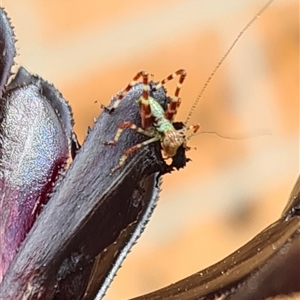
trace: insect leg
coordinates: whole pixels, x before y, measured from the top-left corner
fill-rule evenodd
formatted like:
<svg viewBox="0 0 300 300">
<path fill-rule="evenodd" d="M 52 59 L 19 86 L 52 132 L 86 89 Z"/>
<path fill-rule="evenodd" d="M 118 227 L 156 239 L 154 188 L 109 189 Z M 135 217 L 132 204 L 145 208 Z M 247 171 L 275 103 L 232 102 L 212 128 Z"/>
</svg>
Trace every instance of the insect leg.
<svg viewBox="0 0 300 300">
<path fill-rule="evenodd" d="M 184 81 L 186 76 L 186 71 L 183 69 L 179 69 L 181 70 L 178 70 L 174 73 L 170 75 L 166 78 L 162 80 L 159 84 L 157 84 L 155 88 L 156 90 L 163 86 L 166 83 L 171 80 L 172 80 L 178 76 L 179 76 L 179 80 L 178 80 L 174 96 L 171 99 L 170 104 L 169 102 L 165 112 L 165 116 L 168 120 L 173 121 L 173 120 L 176 115 L 181 102 L 181 100 L 179 97 L 180 90 Z"/>
<path fill-rule="evenodd" d="M 126 150 L 121 157 L 119 161 L 119 162 L 116 167 L 112 169 L 110 175 L 114 173 L 117 169 L 121 168 L 122 166 L 125 162 L 129 155 L 133 152 L 145 146 L 158 140 L 159 140 L 159 136 L 155 136 L 143 142 L 135 145 Z"/>
<path fill-rule="evenodd" d="M 193 134 L 192 132 L 186 139 L 186 141 L 187 141 L 193 137 L 198 131 L 200 128 L 200 124 L 198 123 L 191 125 L 186 128 L 186 131 L 191 130 L 193 130 Z"/>
<path fill-rule="evenodd" d="M 142 76 L 145 77 L 146 73 L 143 71 L 141 71 L 136 74 L 136 75 L 123 91 L 118 95 L 117 99 L 114 103 L 114 104 L 111 109 L 111 111 L 114 111 L 118 106 L 126 94 L 130 91 L 133 86 L 137 84 L 139 80 Z"/>
<path fill-rule="evenodd" d="M 149 137 L 153 137 L 153 132 L 145 130 L 144 129 L 137 126 L 131 122 L 127 122 L 129 121 L 121 123 L 117 130 L 116 134 L 113 140 L 106 142 L 104 142 L 104 144 L 109 145 L 115 145 L 118 141 L 124 129 L 128 128 L 145 135 Z"/>
<path fill-rule="evenodd" d="M 146 73 L 144 72 L 142 73 L 143 79 L 143 91 L 142 95 L 138 100 L 138 102 L 140 106 L 140 111 L 142 128 L 146 128 L 145 129 L 151 126 L 152 124 L 152 114 L 149 101 L 149 93 L 150 87 L 148 81 L 148 77 L 150 76 Z"/>
</svg>

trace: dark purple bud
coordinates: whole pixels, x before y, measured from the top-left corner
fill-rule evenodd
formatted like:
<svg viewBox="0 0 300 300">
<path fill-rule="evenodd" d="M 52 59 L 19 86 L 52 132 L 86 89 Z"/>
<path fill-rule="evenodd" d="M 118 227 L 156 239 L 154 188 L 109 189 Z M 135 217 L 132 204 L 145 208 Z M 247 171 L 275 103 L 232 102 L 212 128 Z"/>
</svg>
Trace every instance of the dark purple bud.
<svg viewBox="0 0 300 300">
<path fill-rule="evenodd" d="M 38 77 L 32 76 L 21 68 L 16 78 L 7 89 L 0 103 L 0 192 L 1 196 L 0 203 L 0 243 L 1 247 L 0 260 L 0 282 L 20 245 L 29 231 L 41 209 L 42 205 L 46 203 L 58 177 L 63 172 L 68 157 L 72 124 L 71 113 L 69 107 L 59 93 L 50 85 Z"/>
<path fill-rule="evenodd" d="M 111 139 L 120 123 L 127 119 L 139 124 L 140 120 L 139 108 L 136 102 L 142 92 L 142 85 L 133 89 L 125 96 L 117 110 L 111 114 L 104 111 L 94 125 L 59 186 L 42 212 L 29 233 L 6 274 L 0 290 L 0 298 L 11 299 L 21 299 L 25 294 L 32 298 L 49 299 L 81 299 L 85 293 L 88 299 L 93 299 L 101 287 L 100 294 L 104 294 L 121 263 L 142 232 L 154 208 L 158 196 L 157 176 L 153 176 L 154 171 L 164 173 L 167 167 L 161 156 L 160 143 L 154 143 L 129 157 L 125 165 L 110 176 L 111 171 L 116 165 L 123 152 L 131 146 L 144 140 L 144 136 L 130 130 L 125 131 L 118 143 L 114 146 L 104 145 L 104 141 Z M 164 92 L 161 97 L 167 100 Z"/>
</svg>

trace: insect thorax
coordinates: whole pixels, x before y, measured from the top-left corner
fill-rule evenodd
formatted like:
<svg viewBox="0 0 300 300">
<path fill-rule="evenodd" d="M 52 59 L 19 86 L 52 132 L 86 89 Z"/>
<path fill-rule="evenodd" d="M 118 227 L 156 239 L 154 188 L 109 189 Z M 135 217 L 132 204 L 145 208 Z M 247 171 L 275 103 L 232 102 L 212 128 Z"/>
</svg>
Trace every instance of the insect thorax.
<svg viewBox="0 0 300 300">
<path fill-rule="evenodd" d="M 149 103 L 153 120 L 153 125 L 158 132 L 162 133 L 166 133 L 166 132 L 171 130 L 175 130 L 174 126 L 172 124 L 169 120 L 165 118 L 165 112 L 162 107 L 153 97 L 149 97 Z"/>
</svg>

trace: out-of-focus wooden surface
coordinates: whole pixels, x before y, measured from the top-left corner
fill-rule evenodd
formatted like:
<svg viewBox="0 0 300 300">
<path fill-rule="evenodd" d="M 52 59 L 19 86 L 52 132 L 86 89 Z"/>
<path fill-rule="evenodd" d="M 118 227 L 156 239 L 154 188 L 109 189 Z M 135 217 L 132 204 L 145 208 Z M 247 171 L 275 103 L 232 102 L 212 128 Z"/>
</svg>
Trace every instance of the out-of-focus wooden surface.
<svg viewBox="0 0 300 300">
<path fill-rule="evenodd" d="M 280 215 L 299 171 L 299 120 L 298 59 L 299 35 L 298 0 L 276 0 L 245 34 L 210 84 L 193 115 L 191 122 L 201 122 L 202 129 L 233 137 L 249 137 L 242 140 L 227 140 L 211 135 L 198 135 L 191 140 L 190 145 L 193 149 L 187 154 L 192 160 L 184 170 L 165 176 L 159 204 L 143 236 L 128 257 L 108 292 L 106 299 L 124 299 L 145 293 L 176 281 L 221 259 L 250 239 Z M 125 86 L 140 69 L 154 74 L 154 80 L 159 80 L 180 68 L 186 68 L 188 75 L 180 94 L 183 100 L 177 120 L 184 120 L 194 100 L 211 72 L 242 28 L 262 6 L 263 1 L 238 0 L 160 1 L 98 1 L 60 0 L 44 1 L 22 0 L 1 0 L 1 5 L 5 7 L 16 29 L 18 53 L 17 62 L 51 82 L 59 89 L 72 105 L 76 124 L 75 128 L 81 141 L 85 136 L 87 127 L 100 112 L 99 103 L 107 104 L 112 96 Z M 174 90 L 174 84 L 170 83 L 167 89 L 171 95 Z"/>
</svg>

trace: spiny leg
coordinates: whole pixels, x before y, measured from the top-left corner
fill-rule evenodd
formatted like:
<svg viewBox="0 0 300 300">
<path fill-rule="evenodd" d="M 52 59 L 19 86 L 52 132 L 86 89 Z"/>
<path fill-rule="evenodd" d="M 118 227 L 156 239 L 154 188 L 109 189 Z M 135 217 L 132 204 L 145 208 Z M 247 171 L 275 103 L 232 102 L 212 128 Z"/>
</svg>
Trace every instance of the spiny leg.
<svg viewBox="0 0 300 300">
<path fill-rule="evenodd" d="M 147 75 L 144 71 L 141 71 L 136 74 L 136 75 L 123 91 L 118 95 L 117 99 L 111 109 L 112 111 L 116 109 L 117 108 L 124 97 L 132 88 L 133 86 L 137 84 L 140 78 L 143 77 L 143 82 L 145 81 L 145 77 L 149 78 L 148 77 L 148 73 Z M 147 81 L 148 83 L 148 78 Z"/>
<path fill-rule="evenodd" d="M 178 80 L 174 96 L 172 98 L 171 96 L 171 101 L 172 102 L 168 103 L 167 108 L 165 112 L 165 116 L 168 120 L 173 121 L 176 115 L 181 102 L 181 100 L 179 97 L 179 95 L 181 88 L 186 76 L 186 72 L 184 69 L 180 69 L 166 78 L 161 81 L 160 83 L 155 86 L 155 90 L 157 90 L 169 81 L 172 80 L 178 76 L 179 76 L 179 80 Z"/>
<path fill-rule="evenodd" d="M 131 153 L 156 141 L 159 140 L 159 136 L 155 136 L 143 142 L 135 145 L 125 151 L 121 157 L 119 161 L 119 162 L 116 167 L 112 169 L 110 175 L 111 175 L 118 169 L 122 167 L 122 166 L 125 162 L 128 157 Z"/>
<path fill-rule="evenodd" d="M 140 106 L 140 111 L 142 127 L 146 129 L 152 125 L 152 115 L 149 102 L 149 95 L 150 87 L 148 82 L 149 74 L 143 71 L 140 71 L 133 79 L 128 85 L 119 95 L 117 99 L 112 107 L 110 111 L 114 111 L 118 106 L 126 94 L 130 91 L 133 86 L 137 84 L 141 76 L 142 78 L 143 76 L 143 90 L 142 95 L 138 100 L 138 102 Z"/>
<path fill-rule="evenodd" d="M 148 129 L 151 125 L 152 127 L 152 114 L 149 101 L 149 94 L 150 88 L 148 80 L 149 75 L 147 73 L 143 72 L 142 77 L 143 75 L 143 90 L 142 95 L 138 100 L 138 102 L 140 106 L 140 111 L 142 128 Z"/>
<path fill-rule="evenodd" d="M 115 135 L 114 139 L 110 141 L 104 142 L 105 145 L 116 145 L 124 129 L 128 128 L 145 135 L 149 137 L 153 137 L 153 132 L 148 131 L 141 128 L 132 123 L 127 121 L 120 124 Z"/>
<path fill-rule="evenodd" d="M 198 131 L 200 128 L 200 124 L 198 123 L 191 125 L 186 128 L 186 131 L 191 130 L 193 130 L 193 134 L 192 132 L 186 139 L 186 141 L 190 140 Z"/>
</svg>

